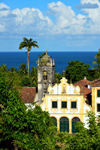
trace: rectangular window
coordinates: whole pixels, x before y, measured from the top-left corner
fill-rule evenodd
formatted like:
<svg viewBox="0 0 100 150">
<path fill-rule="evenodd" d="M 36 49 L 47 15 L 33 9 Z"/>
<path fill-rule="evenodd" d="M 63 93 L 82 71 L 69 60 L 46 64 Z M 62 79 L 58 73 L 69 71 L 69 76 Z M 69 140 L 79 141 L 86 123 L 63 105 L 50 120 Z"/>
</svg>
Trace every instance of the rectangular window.
<svg viewBox="0 0 100 150">
<path fill-rule="evenodd" d="M 62 102 L 62 108 L 67 108 L 67 102 L 63 101 Z"/>
<path fill-rule="evenodd" d="M 97 112 L 100 112 L 100 104 L 97 104 Z"/>
<path fill-rule="evenodd" d="M 71 102 L 71 108 L 76 108 L 76 101 L 72 101 L 74 102 Z"/>
<path fill-rule="evenodd" d="M 100 90 L 97 90 L 97 97 L 100 97 Z"/>
<path fill-rule="evenodd" d="M 57 108 L 57 101 L 52 101 L 52 108 Z"/>
</svg>

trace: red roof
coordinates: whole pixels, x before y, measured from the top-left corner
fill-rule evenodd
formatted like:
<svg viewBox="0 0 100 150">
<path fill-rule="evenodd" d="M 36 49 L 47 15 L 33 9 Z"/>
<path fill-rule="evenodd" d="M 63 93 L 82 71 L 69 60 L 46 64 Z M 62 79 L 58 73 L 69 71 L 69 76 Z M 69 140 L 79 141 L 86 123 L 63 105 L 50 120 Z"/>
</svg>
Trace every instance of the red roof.
<svg viewBox="0 0 100 150">
<path fill-rule="evenodd" d="M 81 80 L 75 83 L 74 86 L 79 86 L 80 88 L 80 92 L 81 94 L 84 93 L 84 97 L 88 100 L 85 101 L 88 103 L 90 103 L 89 100 L 90 102 L 89 98 L 90 100 L 89 93 L 90 95 L 92 91 L 90 90 L 92 89 L 89 89 L 85 86 L 87 85 L 92 81 L 86 80 L 88 79 L 84 79 L 82 80 Z"/>
<path fill-rule="evenodd" d="M 84 79 L 79 81 L 75 83 L 74 82 L 74 86 L 80 85 L 85 86 L 91 82 L 92 81 L 86 80 L 88 79 Z"/>
<path fill-rule="evenodd" d="M 89 85 L 93 87 L 100 87 L 100 78 L 92 81 L 91 81 Z"/>
<path fill-rule="evenodd" d="M 23 102 L 26 103 L 33 103 L 35 99 L 36 91 L 36 87 L 23 87 L 22 91 L 21 92 L 21 97 Z"/>
</svg>

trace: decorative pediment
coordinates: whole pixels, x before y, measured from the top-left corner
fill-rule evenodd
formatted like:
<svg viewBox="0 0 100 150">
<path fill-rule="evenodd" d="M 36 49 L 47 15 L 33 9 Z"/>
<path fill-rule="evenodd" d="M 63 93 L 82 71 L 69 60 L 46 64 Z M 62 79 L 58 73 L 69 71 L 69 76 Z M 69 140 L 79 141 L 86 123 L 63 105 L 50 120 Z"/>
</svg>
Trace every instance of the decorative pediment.
<svg viewBox="0 0 100 150">
<path fill-rule="evenodd" d="M 61 84 L 66 84 L 67 83 L 68 85 L 67 80 L 64 76 L 60 81 L 61 81 Z"/>
<path fill-rule="evenodd" d="M 49 94 L 60 94 L 64 95 L 69 94 L 67 95 L 72 94 L 73 95 L 80 94 L 80 87 L 79 86 L 75 86 L 72 84 L 67 83 L 67 80 L 64 76 L 60 81 L 62 82 L 60 84 L 56 84 L 53 86 L 49 86 L 48 90 Z"/>
</svg>

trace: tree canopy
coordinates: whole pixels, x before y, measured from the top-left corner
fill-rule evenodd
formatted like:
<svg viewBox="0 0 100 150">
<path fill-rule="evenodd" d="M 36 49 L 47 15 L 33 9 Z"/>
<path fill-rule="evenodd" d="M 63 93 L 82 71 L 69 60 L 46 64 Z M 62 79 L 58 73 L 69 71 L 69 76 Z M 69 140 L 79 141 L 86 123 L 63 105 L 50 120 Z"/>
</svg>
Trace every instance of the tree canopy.
<svg viewBox="0 0 100 150">
<path fill-rule="evenodd" d="M 21 100 L 19 92 L 15 90 L 9 88 L 8 84 L 2 74 L 0 74 L 0 143 L 2 143 L 0 146 L 0 148 L 6 148 L 10 150 L 14 148 L 13 147 L 14 144 L 18 146 L 19 148 L 29 150 L 45 148 L 46 149 L 52 149 L 53 143 L 57 142 L 53 138 L 54 134 L 56 134 L 56 128 L 53 123 L 51 118 L 50 117 L 48 112 L 45 112 L 38 106 L 36 104 L 33 110 L 31 106 L 27 111 L 27 108 Z M 49 146 L 48 144 L 49 141 Z"/>
<path fill-rule="evenodd" d="M 75 61 L 68 62 L 68 66 L 66 68 L 66 78 L 70 81 L 71 79 L 73 83 L 78 81 L 84 79 L 85 75 L 88 80 L 93 80 L 94 78 L 94 71 L 89 68 L 91 67 L 87 64 L 85 64 L 82 62 L 77 60 Z"/>
<path fill-rule="evenodd" d="M 92 61 L 94 62 L 92 63 L 96 65 L 94 66 L 93 69 L 95 72 L 95 78 L 100 78 L 100 48 L 98 52 L 95 56 L 96 60 Z"/>
</svg>

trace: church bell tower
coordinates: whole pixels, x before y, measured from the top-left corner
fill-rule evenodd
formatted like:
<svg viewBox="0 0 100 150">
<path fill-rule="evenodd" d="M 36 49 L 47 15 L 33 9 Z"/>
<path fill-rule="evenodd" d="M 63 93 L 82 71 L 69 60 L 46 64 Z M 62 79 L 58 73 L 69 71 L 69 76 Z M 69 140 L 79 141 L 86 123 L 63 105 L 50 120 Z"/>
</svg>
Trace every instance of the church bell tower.
<svg viewBox="0 0 100 150">
<path fill-rule="evenodd" d="M 39 104 L 43 103 L 42 102 L 42 99 L 45 95 L 46 94 L 48 93 L 47 90 L 49 86 L 50 85 L 54 85 L 55 81 L 55 67 L 54 58 L 52 61 L 52 58 L 47 54 L 47 50 L 46 53 L 39 61 L 38 59 L 38 96 Z"/>
</svg>

